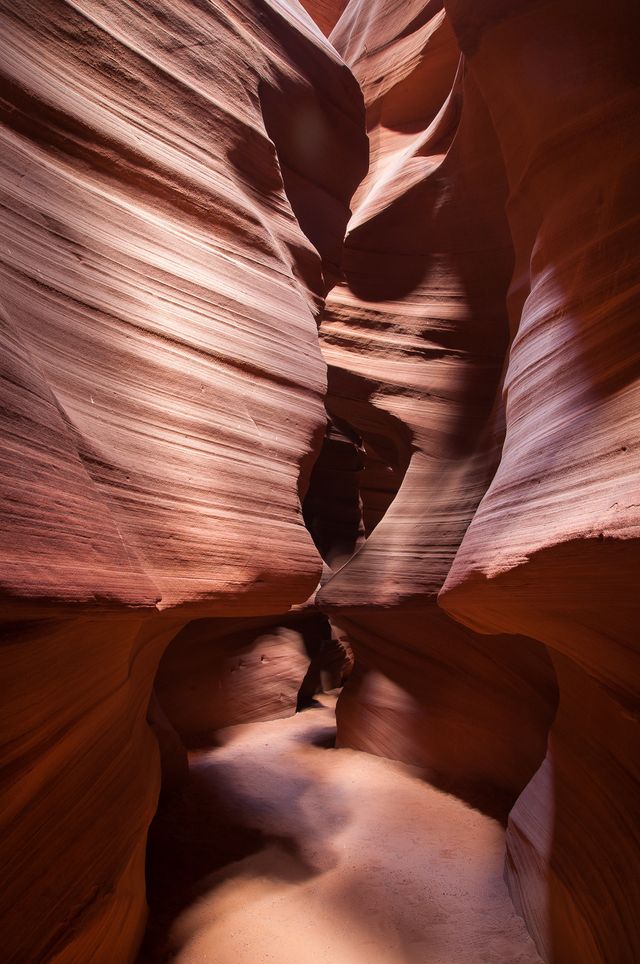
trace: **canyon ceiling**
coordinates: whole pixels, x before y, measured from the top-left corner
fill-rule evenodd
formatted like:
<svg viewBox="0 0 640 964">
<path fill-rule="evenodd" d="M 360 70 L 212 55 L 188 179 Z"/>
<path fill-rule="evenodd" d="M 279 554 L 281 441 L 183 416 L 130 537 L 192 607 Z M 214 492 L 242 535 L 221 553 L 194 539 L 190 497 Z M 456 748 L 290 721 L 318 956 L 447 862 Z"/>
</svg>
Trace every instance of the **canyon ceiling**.
<svg viewBox="0 0 640 964">
<path fill-rule="evenodd" d="M 346 683 L 337 704 L 337 743 L 418 767 L 426 781 L 505 823 L 507 886 L 543 959 L 554 964 L 634 964 L 640 959 L 638 661 L 640 526 L 640 30 L 636 0 L 303 0 L 0 0 L 0 266 L 0 515 L 2 935 L 6 962 L 134 962 L 146 927 L 145 848 L 160 789 L 183 780 L 187 749 L 203 746 L 221 726 L 291 715 L 321 687 Z"/>
</svg>

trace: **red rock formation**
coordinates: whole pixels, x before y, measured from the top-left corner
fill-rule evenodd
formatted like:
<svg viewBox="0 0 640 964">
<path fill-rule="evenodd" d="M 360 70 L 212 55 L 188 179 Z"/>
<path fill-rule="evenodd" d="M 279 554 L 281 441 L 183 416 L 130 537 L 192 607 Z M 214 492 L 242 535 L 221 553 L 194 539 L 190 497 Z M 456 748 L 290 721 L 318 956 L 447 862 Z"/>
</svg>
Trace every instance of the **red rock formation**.
<svg viewBox="0 0 640 964">
<path fill-rule="evenodd" d="M 2 555 L 0 560 L 3 696 L 3 778 L 2 857 L 6 878 L 0 907 L 5 961 L 130 961 L 144 925 L 143 846 L 158 791 L 158 751 L 145 719 L 157 661 L 170 639 L 193 617 L 276 614 L 305 599 L 317 584 L 321 562 L 302 523 L 299 501 L 324 422 L 325 369 L 318 346 L 315 322 L 328 276 L 335 272 L 351 195 L 366 162 L 360 92 L 331 48 L 304 14 L 278 0 L 199 6 L 177 0 L 137 4 L 83 0 L 78 3 L 2 3 L 2 316 Z"/>
<path fill-rule="evenodd" d="M 309 13 L 315 22 L 327 37 L 331 33 L 347 4 L 347 0 L 301 0 L 302 5 Z"/>
<path fill-rule="evenodd" d="M 546 959 L 557 964 L 634 964 L 640 957 L 636 607 L 640 533 L 637 299 L 639 109 L 635 4 L 489 0 L 245 0 L 194 4 L 181 0 L 1 1 L 0 181 L 2 221 L 0 320 L 0 517 L 0 668 L 3 684 L 1 856 L 7 871 L 0 911 L 6 961 L 132 961 L 144 926 L 144 848 L 163 770 L 168 788 L 185 778 L 184 745 L 197 746 L 220 725 L 289 713 L 313 696 L 325 671 L 337 683 L 355 649 L 357 664 L 338 704 L 338 742 L 420 765 L 428 780 L 504 817 L 509 813 L 507 872 L 511 893 Z M 350 198 L 366 171 L 363 95 L 372 164 L 357 191 L 343 253 Z M 323 568 L 319 605 L 335 621 L 336 640 L 311 600 Z"/>
<path fill-rule="evenodd" d="M 357 653 L 357 671 L 338 704 L 338 742 L 423 765 L 431 779 L 503 815 L 543 758 L 554 701 L 553 675 L 543 647 L 530 640 L 508 637 L 488 641 L 458 625 L 437 608 L 436 597 L 498 457 L 502 417 L 494 403 L 508 338 L 505 294 L 512 267 L 512 248 L 505 216 L 506 182 L 491 122 L 477 87 L 461 66 L 455 38 L 441 7 L 422 3 L 396 4 L 393 17 L 385 4 L 350 4 L 331 37 L 364 88 L 371 149 L 371 169 L 356 198 L 344 252 L 345 283 L 330 294 L 321 328 L 322 349 L 329 364 L 329 410 L 356 428 L 393 480 L 382 508 L 399 491 L 363 548 L 324 585 L 319 602 L 348 635 Z"/>
<path fill-rule="evenodd" d="M 510 186 L 508 212 L 517 260 L 509 298 L 513 337 L 505 380 L 506 435 L 499 468 L 469 527 L 444 588 L 440 603 L 456 617 L 482 632 L 524 632 L 546 643 L 559 681 L 560 701 L 547 759 L 511 813 L 508 868 L 512 891 L 547 958 L 562 962 L 636 961 L 640 953 L 637 814 L 639 805 L 637 602 L 640 520 L 638 440 L 640 436 L 637 253 L 640 238 L 636 171 L 640 157 L 638 73 L 633 27 L 639 25 L 637 5 L 621 1 L 605 11 L 597 3 L 537 3 L 473 5 L 462 1 L 447 4 L 461 45 L 493 118 Z"/>
<path fill-rule="evenodd" d="M 301 633 L 278 620 L 257 617 L 243 620 L 198 620 L 189 624 L 175 638 L 161 660 L 155 687 L 161 704 L 186 746 L 191 747 L 215 745 L 215 730 L 238 723 L 281 718 L 295 713 L 298 694 L 310 662 Z"/>
<path fill-rule="evenodd" d="M 286 616 L 231 619 L 206 619 L 191 622 L 175 637 L 162 658 L 156 679 L 156 690 L 161 705 L 185 745 L 190 748 L 215 745 L 217 730 L 230 725 L 282 718 L 294 714 L 299 703 L 311 700 L 316 690 L 322 688 L 322 675 L 325 671 L 330 675 L 326 685 L 340 686 L 342 674 L 348 667 L 348 657 L 332 639 L 328 621 L 310 608 L 297 607 Z"/>
</svg>

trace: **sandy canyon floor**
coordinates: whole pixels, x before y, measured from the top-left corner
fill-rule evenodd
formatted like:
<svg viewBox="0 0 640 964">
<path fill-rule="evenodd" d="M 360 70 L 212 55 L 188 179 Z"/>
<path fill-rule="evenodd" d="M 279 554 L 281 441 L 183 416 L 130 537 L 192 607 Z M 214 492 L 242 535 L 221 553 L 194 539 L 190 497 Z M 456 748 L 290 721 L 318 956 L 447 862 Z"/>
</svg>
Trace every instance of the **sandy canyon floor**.
<svg viewBox="0 0 640 964">
<path fill-rule="evenodd" d="M 405 766 L 358 752 L 330 747 L 335 733 L 332 698 L 323 696 L 321 704 L 286 720 L 233 727 L 223 732 L 217 749 L 191 756 L 191 782 L 185 791 L 165 803 L 151 833 L 150 890 L 153 915 L 144 962 L 174 960 L 185 964 L 471 964 L 538 964 L 539 958 L 519 916 L 514 911 L 503 880 L 503 830 L 498 823 L 424 783 Z"/>
</svg>

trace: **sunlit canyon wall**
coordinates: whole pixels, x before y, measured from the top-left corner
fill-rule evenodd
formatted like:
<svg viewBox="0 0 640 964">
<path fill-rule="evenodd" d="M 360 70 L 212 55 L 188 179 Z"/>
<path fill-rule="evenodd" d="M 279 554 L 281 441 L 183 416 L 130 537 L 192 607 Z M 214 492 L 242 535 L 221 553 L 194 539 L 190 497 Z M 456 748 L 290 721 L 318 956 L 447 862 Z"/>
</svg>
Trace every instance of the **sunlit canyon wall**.
<svg viewBox="0 0 640 964">
<path fill-rule="evenodd" d="M 508 811 L 507 872 L 510 890 L 545 959 L 563 962 L 635 961 L 638 956 L 638 772 L 637 703 L 639 462 L 638 225 L 638 68 L 634 42 L 640 17 L 633 4 L 502 2 L 359 2 L 352 0 L 330 37 L 364 90 L 371 153 L 369 173 L 356 195 L 345 244 L 343 282 L 330 293 L 320 339 L 329 367 L 328 410 L 355 426 L 365 445 L 362 506 L 370 500 L 365 462 L 384 461 L 397 493 L 385 515 L 349 564 L 325 583 L 319 601 L 352 640 L 357 664 L 338 704 L 339 742 L 420 764 L 428 779 L 495 813 Z"/>
<path fill-rule="evenodd" d="M 338 703 L 338 743 L 417 764 L 426 779 L 507 820 L 507 875 L 512 895 L 547 961 L 630 964 L 640 957 L 638 890 L 637 595 L 640 506 L 638 444 L 638 16 L 634 4 L 585 2 L 364 0 L 282 0 L 0 2 L 2 280 L 0 295 L 2 781 L 3 941 L 7 961 L 133 962 L 145 923 L 144 850 L 159 790 L 161 745 L 166 782 L 180 778 L 184 745 L 199 746 L 221 725 L 290 713 L 318 684 L 317 653 L 324 652 L 337 680 L 355 652 L 355 666 Z"/>
<path fill-rule="evenodd" d="M 323 432 L 326 368 L 319 349 L 316 324 L 325 289 L 337 272 L 351 194 L 367 168 L 362 96 L 353 77 L 301 8 L 286 3 L 82 2 L 2 3 L 1 293 L 2 541 L 1 555 L 3 807 L 1 840 L 3 959 L 7 961 L 122 962 L 134 959 L 145 921 L 144 864 L 147 826 L 155 810 L 160 778 L 158 746 L 146 718 L 154 676 L 164 648 L 191 620 L 269 617 L 306 601 L 318 583 L 322 562 L 301 520 L 300 501 Z"/>
</svg>

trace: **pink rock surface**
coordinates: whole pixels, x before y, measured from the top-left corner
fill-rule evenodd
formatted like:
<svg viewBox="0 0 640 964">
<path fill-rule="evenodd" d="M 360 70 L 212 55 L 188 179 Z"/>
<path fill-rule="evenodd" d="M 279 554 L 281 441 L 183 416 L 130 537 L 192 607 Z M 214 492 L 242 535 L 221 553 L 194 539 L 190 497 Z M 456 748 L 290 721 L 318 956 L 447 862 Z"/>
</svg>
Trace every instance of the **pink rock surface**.
<svg viewBox="0 0 640 964">
<path fill-rule="evenodd" d="M 498 459 L 503 420 L 495 401 L 508 338 L 505 296 L 512 267 L 512 249 L 504 208 L 508 189 L 490 116 L 475 84 L 462 67 L 456 40 L 441 6 L 421 3 L 395 4 L 393 17 L 385 4 L 350 4 L 331 36 L 363 87 L 371 148 L 371 168 L 356 196 L 343 254 L 345 282 L 330 293 L 321 326 L 321 345 L 329 367 L 328 410 L 355 427 L 374 456 L 363 476 L 363 505 L 372 504 L 367 487 L 386 467 L 388 509 L 357 553 L 324 584 L 318 602 L 351 638 L 362 673 L 370 673 L 370 683 L 384 675 L 395 693 L 393 711 L 374 685 L 347 685 L 338 707 L 340 743 L 393 755 L 424 768 L 433 779 L 504 816 L 544 755 L 547 729 L 554 710 L 555 688 L 550 664 L 540 644 L 519 636 L 490 640 L 463 629 L 437 607 L 437 595 Z M 398 711 L 404 695 L 408 732 L 398 733 Z"/>
<path fill-rule="evenodd" d="M 480 9 L 464 0 L 444 5 L 404 4 L 349 4 L 331 37 L 363 86 L 372 151 L 370 173 L 358 192 L 345 246 L 345 283 L 330 295 L 321 344 L 329 362 L 329 409 L 352 424 L 403 480 L 386 514 L 361 550 L 325 584 L 319 600 L 349 632 L 360 664 L 339 705 L 339 737 L 347 744 L 424 763 L 431 779 L 437 778 L 439 755 L 459 791 L 483 759 L 482 735 L 492 732 L 493 761 L 485 761 L 485 783 L 502 770 L 500 748 L 505 737 L 524 766 L 525 747 L 543 746 L 557 684 L 561 696 L 547 760 L 510 815 L 508 875 L 512 892 L 546 958 L 558 961 L 635 960 L 638 954 L 638 837 L 630 822 L 638 808 L 637 659 L 637 590 L 639 512 L 637 282 L 638 194 L 634 176 L 640 143 L 632 118 L 638 109 L 637 60 L 630 37 L 639 17 L 632 3 L 619 3 L 604 22 L 600 6 L 489 3 Z M 530 730 L 508 712 L 486 724 L 487 688 L 509 671 Z M 440 601 L 445 611 L 473 631 L 470 652 L 428 605 L 446 578 Z M 463 702 L 468 726 L 454 742 L 457 697 L 465 688 L 457 658 L 478 684 Z M 527 686 L 534 682 L 546 712 L 536 714 Z M 546 666 L 545 678 L 530 672 L 535 651 Z M 464 56 L 457 78 L 452 79 L 458 51 Z"/>
<path fill-rule="evenodd" d="M 486 632 L 522 632 L 543 640 L 551 653 L 559 683 L 560 701 L 546 763 L 520 798 L 512 816 L 508 842 L 510 885 L 543 952 L 555 961 L 635 961 L 640 947 L 637 869 L 640 847 L 635 818 L 639 806 L 637 717 L 638 681 L 637 586 L 640 522 L 638 439 L 640 435 L 637 254 L 640 231 L 636 170 L 639 162 L 637 58 L 631 38 L 639 16 L 634 3 L 618 3 L 605 14 L 597 3 L 582 4 L 577 18 L 574 4 L 521 4 L 516 11 L 494 2 L 480 10 L 463 1 L 448 6 L 471 72 L 489 104 L 510 184 L 509 217 L 517 260 L 509 297 L 513 338 L 505 377 L 506 435 L 499 468 L 466 533 L 441 596 L 442 607 L 469 625 Z"/>
<path fill-rule="evenodd" d="M 507 821 L 507 879 L 511 896 L 545 960 L 557 964 L 634 964 L 640 957 L 637 587 L 640 523 L 638 284 L 638 13 L 635 4 L 528 0 L 240 0 L 195 4 L 180 0 L 0 0 L 2 87 L 0 102 L 0 675 L 2 682 L 0 853 L 7 883 L 0 899 L 4 960 L 108 964 L 133 961 L 145 927 L 144 845 L 163 777 L 166 796 L 184 791 L 186 748 L 215 742 L 220 726 L 289 715 L 356 664 L 338 703 L 337 753 L 282 746 L 272 786 L 255 778 L 262 746 L 219 754 L 230 800 L 241 800 L 256 832 L 291 838 L 301 862 L 271 851 L 285 875 L 320 871 L 308 886 L 275 886 L 259 860 L 251 908 L 236 912 L 243 885 L 197 910 L 183 938 L 184 961 L 215 953 L 233 962 L 278 948 L 289 959 L 329 959 L 424 960 L 534 960 L 499 879 L 503 838 L 496 824 L 439 791 L 444 789 Z M 427 805 L 471 857 L 478 890 L 464 928 L 450 928 L 464 892 L 448 905 L 443 932 L 425 930 L 423 893 L 458 884 L 466 871 L 447 857 L 431 868 Z M 346 835 L 322 793 L 343 793 L 351 772 L 371 806 Z M 381 880 L 395 887 L 411 850 L 409 903 L 366 898 Z M 337 838 L 365 857 L 357 873 L 329 860 Z M 273 724 L 287 742 L 314 736 L 299 719 Z M 354 748 L 415 765 L 431 787 Z M 334 912 L 356 883 L 354 908 L 369 930 Z M 245 941 L 256 906 L 272 923 Z M 396 786 L 417 818 L 409 833 Z M 321 795 L 307 811 L 304 793 L 316 787 Z"/>
<path fill-rule="evenodd" d="M 260 24 L 250 3 L 231 22 L 215 7 L 196 14 L 187 4 L 141 6 L 88 2 L 48 9 L 26 21 L 17 7 L 5 9 L 4 60 L 11 75 L 3 134 L 4 233 L 12 239 L 3 252 L 3 306 L 12 337 L 32 359 L 31 376 L 52 396 L 67 424 L 67 444 L 83 464 L 87 490 L 104 501 L 131 554 L 161 596 L 159 608 L 234 609 L 250 590 L 255 610 L 285 611 L 292 599 L 306 598 L 318 580 L 319 562 L 298 515 L 298 476 L 321 424 L 325 374 L 313 324 L 324 289 L 319 253 L 301 230 L 282 183 L 295 177 L 290 193 L 322 194 L 326 201 L 311 234 L 329 269 L 341 245 L 349 196 L 362 170 L 364 144 L 358 129 L 359 93 L 330 47 L 303 20 L 265 3 Z M 44 583 L 35 576 L 30 591 L 19 559 L 4 559 L 6 594 L 42 595 Z M 350 174 L 338 181 L 326 159 L 331 150 Z M 129 593 L 131 581 L 115 551 L 112 558 Z M 226 60 L 208 55 L 211 42 L 225 50 Z M 21 525 L 19 510 L 10 510 L 8 523 Z M 55 561 L 70 564 L 60 543 Z M 248 32 L 242 47 L 237 30 Z"/>
<path fill-rule="evenodd" d="M 346 656 L 341 659 L 338 644 L 332 645 L 328 621 L 317 613 L 301 611 L 278 617 L 197 620 L 189 624 L 175 637 L 162 658 L 156 680 L 156 691 L 162 708 L 188 748 L 216 746 L 218 729 L 233 725 L 281 718 L 294 715 L 299 703 L 312 700 L 316 689 L 321 687 L 323 671 L 336 677 L 334 685 L 341 684 L 341 670 L 347 667 Z"/>
<path fill-rule="evenodd" d="M 199 617 L 280 613 L 308 597 L 318 582 L 322 563 L 302 522 L 300 500 L 324 424 L 325 366 L 317 343 L 316 320 L 329 279 L 336 273 L 351 194 L 367 164 L 360 91 L 336 54 L 300 7 L 278 1 L 196 4 L 172 0 L 136 3 L 83 0 L 78 3 L 2 3 L 1 213 L 2 253 L 0 416 L 3 430 L 0 581 L 3 693 L 2 861 L 9 884 L 0 902 L 4 960 L 125 963 L 133 958 L 144 926 L 144 846 L 160 783 L 158 751 L 145 717 L 161 651 L 188 620 Z"/>
<path fill-rule="evenodd" d="M 302 5 L 308 12 L 313 20 L 326 36 L 329 36 L 347 4 L 347 0 L 301 0 Z"/>
</svg>

